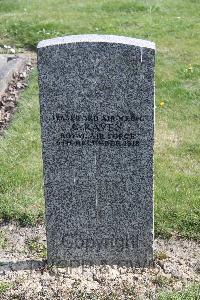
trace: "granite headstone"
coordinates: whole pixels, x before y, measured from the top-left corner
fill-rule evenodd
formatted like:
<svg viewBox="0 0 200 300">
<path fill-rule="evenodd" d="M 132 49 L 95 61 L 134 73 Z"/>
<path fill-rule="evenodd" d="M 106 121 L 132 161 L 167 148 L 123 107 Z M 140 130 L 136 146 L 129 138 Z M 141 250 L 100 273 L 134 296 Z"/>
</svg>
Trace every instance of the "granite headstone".
<svg viewBox="0 0 200 300">
<path fill-rule="evenodd" d="M 72 261 L 98 263 L 118 264 L 129 263 L 133 266 L 143 267 L 151 265 L 153 260 L 153 155 L 154 133 L 154 72 L 155 46 L 152 42 L 119 36 L 93 35 L 78 35 L 58 38 L 42 41 L 38 45 L 38 60 L 43 156 L 48 260 L 50 263 L 67 265 Z"/>
</svg>

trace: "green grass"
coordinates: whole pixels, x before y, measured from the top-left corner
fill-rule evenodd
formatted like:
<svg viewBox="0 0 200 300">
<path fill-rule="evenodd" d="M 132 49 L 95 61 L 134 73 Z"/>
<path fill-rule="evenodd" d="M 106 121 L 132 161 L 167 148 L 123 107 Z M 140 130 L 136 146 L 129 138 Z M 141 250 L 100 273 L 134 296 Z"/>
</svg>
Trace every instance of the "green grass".
<svg viewBox="0 0 200 300">
<path fill-rule="evenodd" d="M 5 249 L 7 245 L 7 240 L 5 232 L 4 232 L 0 230 L 0 250 Z"/>
<path fill-rule="evenodd" d="M 37 253 L 41 258 L 45 259 L 47 256 L 47 252 L 46 245 L 44 245 L 44 244 L 40 242 L 40 240 L 39 236 L 36 237 L 31 239 L 27 239 L 26 242 L 27 247 L 30 252 L 33 253 Z"/>
<path fill-rule="evenodd" d="M 191 287 L 184 291 L 179 292 L 175 293 L 162 293 L 158 298 L 158 300 L 199 300 L 200 298 L 200 287 L 199 285 L 195 285 Z"/>
<path fill-rule="evenodd" d="M 18 111 L 15 115 L 12 125 L 5 133 L 4 137 L 1 137 L 0 160 L 1 169 L 0 186 L 0 217 L 6 220 L 14 219 L 19 220 L 22 225 L 30 224 L 43 217 L 44 204 L 43 200 L 42 181 L 42 166 L 41 155 L 40 132 L 39 118 L 38 95 L 37 74 L 35 70 L 30 80 L 28 89 L 23 93 Z"/>
<path fill-rule="evenodd" d="M 2 294 L 12 287 L 12 285 L 10 283 L 6 282 L 0 282 L 0 296 Z"/>
<path fill-rule="evenodd" d="M 124 35 L 156 41 L 157 49 L 156 78 L 156 136 L 155 159 L 155 233 L 168 236 L 175 232 L 186 237 L 200 239 L 200 204 L 199 159 L 200 155 L 199 128 L 199 90 L 200 76 L 199 53 L 199 20 L 200 2 L 196 0 L 166 0 L 138 1 L 128 0 L 124 1 L 110 0 L 106 1 L 94 0 L 60 0 L 56 1 L 50 0 L 40 1 L 10 0 L 0 1 L 0 43 L 18 47 L 35 48 L 39 40 L 70 34 L 92 33 Z M 23 224 L 34 222 L 42 217 L 44 209 L 42 187 L 42 173 L 38 97 L 37 74 L 35 71 L 30 81 L 30 85 L 23 94 L 18 111 L 11 125 L 0 142 L 0 165 L 1 169 L 0 186 L 0 217 L 8 219 L 17 219 Z"/>
</svg>

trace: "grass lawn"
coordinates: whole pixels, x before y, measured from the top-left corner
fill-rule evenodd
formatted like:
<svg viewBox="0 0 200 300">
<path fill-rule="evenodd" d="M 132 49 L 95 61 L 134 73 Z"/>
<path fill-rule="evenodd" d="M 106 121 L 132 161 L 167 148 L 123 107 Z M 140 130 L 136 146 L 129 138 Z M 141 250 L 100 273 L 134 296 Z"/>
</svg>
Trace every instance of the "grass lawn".
<svg viewBox="0 0 200 300">
<path fill-rule="evenodd" d="M 200 143 L 199 132 L 200 128 L 198 119 L 200 111 L 198 98 L 199 94 L 200 72 L 198 38 L 199 40 L 199 18 L 200 4 L 199 0 L 156 0 L 149 1 L 117 0 L 56 0 L 34 0 L 30 1 L 22 0 L 0 0 L 0 44 L 35 49 L 37 42 L 40 40 L 63 35 L 87 33 L 111 34 L 122 35 L 152 40 L 157 46 L 156 87 L 156 134 L 155 157 L 155 228 L 156 234 L 168 235 L 175 232 L 183 236 L 198 239 L 200 235 L 200 187 L 199 174 Z M 31 77 L 29 86 L 22 95 L 18 111 L 15 115 L 12 124 L 0 141 L 0 217 L 4 219 L 17 219 L 23 224 L 35 222 L 43 217 L 44 205 L 42 186 L 42 171 L 39 114 L 37 74 L 35 70 Z"/>
<path fill-rule="evenodd" d="M 200 286 L 198 285 L 194 285 L 184 291 L 175 293 L 162 293 L 158 298 L 158 300 L 198 300 L 200 296 Z"/>
</svg>

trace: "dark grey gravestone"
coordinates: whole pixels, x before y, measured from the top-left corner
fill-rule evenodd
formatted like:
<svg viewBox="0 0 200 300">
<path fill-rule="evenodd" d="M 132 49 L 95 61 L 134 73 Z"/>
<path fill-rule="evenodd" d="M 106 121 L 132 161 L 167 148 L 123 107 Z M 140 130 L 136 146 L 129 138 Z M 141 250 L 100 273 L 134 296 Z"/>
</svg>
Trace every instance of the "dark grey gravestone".
<svg viewBox="0 0 200 300">
<path fill-rule="evenodd" d="M 63 37 L 40 42 L 38 46 L 38 60 L 40 95 L 42 135 L 45 191 L 47 240 L 48 250 L 48 262 L 58 264 L 68 264 L 74 261 L 86 263 L 128 264 L 142 267 L 151 265 L 153 258 L 153 150 L 154 136 L 154 71 L 155 45 L 151 42 L 124 37 L 96 35 L 80 35 Z"/>
</svg>

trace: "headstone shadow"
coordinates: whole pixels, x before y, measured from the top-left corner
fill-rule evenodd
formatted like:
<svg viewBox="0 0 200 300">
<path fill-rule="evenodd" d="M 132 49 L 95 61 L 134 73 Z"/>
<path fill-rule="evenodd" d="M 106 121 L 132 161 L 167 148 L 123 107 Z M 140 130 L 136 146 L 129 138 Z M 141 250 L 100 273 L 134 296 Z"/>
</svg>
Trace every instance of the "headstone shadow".
<svg viewBox="0 0 200 300">
<path fill-rule="evenodd" d="M 45 267 L 47 262 L 46 260 L 20 260 L 18 261 L 14 261 L 0 262 L 0 272 L 2 273 L 6 271 L 12 271 L 29 270 L 35 270 L 40 269 Z"/>
</svg>

